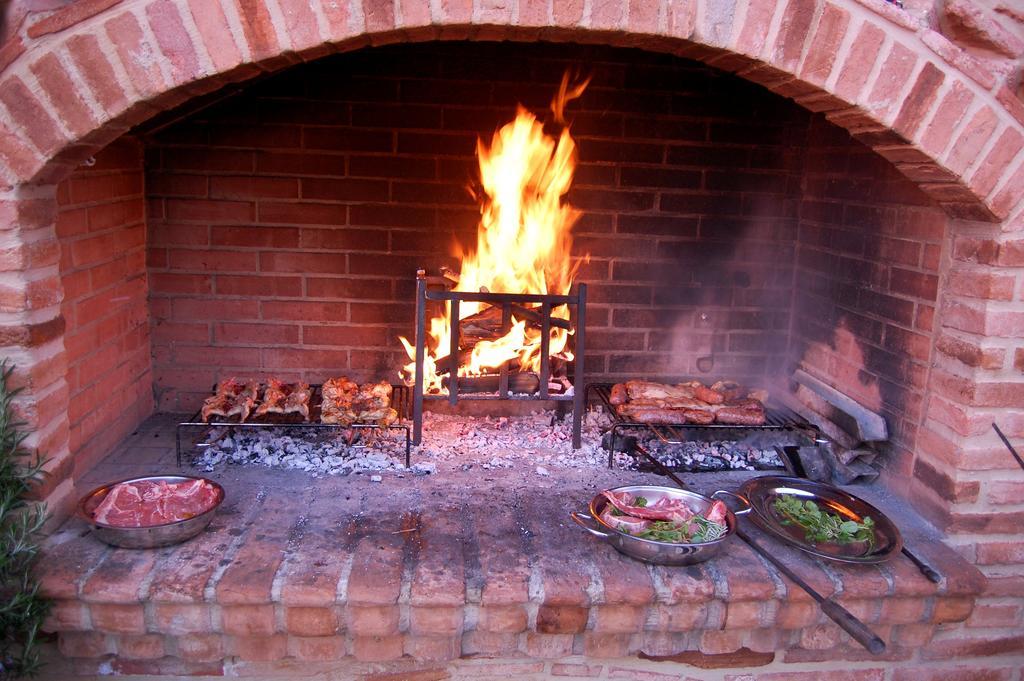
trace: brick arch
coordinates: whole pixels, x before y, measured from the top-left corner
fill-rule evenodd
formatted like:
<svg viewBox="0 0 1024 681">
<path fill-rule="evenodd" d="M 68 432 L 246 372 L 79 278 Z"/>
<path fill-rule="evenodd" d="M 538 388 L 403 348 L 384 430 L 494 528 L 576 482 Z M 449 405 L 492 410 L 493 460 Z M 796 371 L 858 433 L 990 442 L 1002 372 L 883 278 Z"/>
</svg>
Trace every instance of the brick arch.
<svg viewBox="0 0 1024 681">
<path fill-rule="evenodd" d="M 951 273 L 961 268 L 976 276 L 977 265 L 1019 266 L 1012 237 L 992 235 L 991 222 L 1002 222 L 1007 233 L 1019 218 L 1024 190 L 1024 107 L 996 78 L 939 35 L 881 0 L 749 0 L 745 7 L 727 0 L 649 3 L 515 0 L 499 8 L 485 1 L 453 0 L 434 10 L 428 0 L 83 0 L 34 21 L 0 50 L 0 226 L 17 226 L 12 246 L 0 253 L 0 263 L 10 276 L 0 286 L 0 329 L 5 353 L 27 370 L 25 412 L 38 431 L 32 442 L 53 456 L 54 481 L 70 491 L 66 373 L 60 300 L 63 295 L 54 230 L 54 186 L 74 168 L 138 123 L 225 86 L 333 53 L 390 43 L 441 40 L 570 41 L 642 48 L 692 58 L 759 84 L 826 117 L 888 160 L 954 216 L 988 224 L 970 224 L 952 250 Z M 944 295 L 973 300 L 951 323 L 956 331 L 983 336 L 1006 312 L 969 286 L 973 279 L 959 277 Z M 969 411 L 976 403 L 1006 405 L 984 396 L 986 378 L 971 354 L 960 384 L 948 390 Z M 953 433 L 939 428 L 944 462 L 953 469 L 963 441 L 978 435 L 974 424 Z M 1000 379 L 990 390 L 1009 390 L 1013 386 Z"/>
<path fill-rule="evenodd" d="M 601 3 L 520 0 L 500 6 L 484 2 L 451 2 L 434 11 L 429 0 L 216 0 L 85 0 L 29 24 L 25 37 L 16 37 L 4 50 L 15 54 L 0 77 L 0 101 L 10 114 L 0 130 L 0 176 L 8 186 L 52 183 L 89 155 L 145 119 L 206 92 L 302 61 L 367 45 L 440 39 L 580 41 L 635 47 L 687 56 L 746 78 L 825 116 L 886 158 L 953 215 L 984 220 L 1004 220 L 1020 201 L 1024 106 L 1004 87 L 998 90 L 995 77 L 944 38 L 882 0 L 752 0 L 745 9 L 725 0 L 700 0 L 690 3 Z"/>
</svg>

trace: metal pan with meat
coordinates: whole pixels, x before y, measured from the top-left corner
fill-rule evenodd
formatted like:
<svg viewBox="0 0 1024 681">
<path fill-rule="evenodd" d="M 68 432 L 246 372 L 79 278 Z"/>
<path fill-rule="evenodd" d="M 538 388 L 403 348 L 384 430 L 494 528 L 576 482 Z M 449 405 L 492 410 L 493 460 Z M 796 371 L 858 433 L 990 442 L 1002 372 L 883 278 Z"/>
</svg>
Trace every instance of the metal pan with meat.
<svg viewBox="0 0 1024 681">
<path fill-rule="evenodd" d="M 127 479 L 98 487 L 82 497 L 78 508 L 79 516 L 89 524 L 95 536 L 103 542 L 116 546 L 135 549 L 154 548 L 178 543 L 194 537 L 207 527 L 225 497 L 224 489 L 214 481 L 199 477 L 172 475 L 157 475 Z"/>
<path fill-rule="evenodd" d="M 606 541 L 623 554 L 649 563 L 669 565 L 687 565 L 702 562 L 715 556 L 736 530 L 736 515 L 720 500 L 713 498 L 719 495 L 739 496 L 720 490 L 709 497 L 694 492 L 661 486 L 637 485 L 606 490 L 595 496 L 589 504 L 589 514 L 572 512 L 573 520 L 591 534 Z M 737 513 L 750 512 L 748 507 Z"/>
<path fill-rule="evenodd" d="M 672 424 L 758 426 L 763 425 L 766 419 L 764 403 L 768 394 L 762 390 L 750 390 L 732 381 L 720 381 L 710 386 L 696 380 L 677 384 L 668 384 L 649 381 L 632 380 L 612 386 L 608 400 L 620 420 L 634 423 L 654 425 Z"/>
</svg>

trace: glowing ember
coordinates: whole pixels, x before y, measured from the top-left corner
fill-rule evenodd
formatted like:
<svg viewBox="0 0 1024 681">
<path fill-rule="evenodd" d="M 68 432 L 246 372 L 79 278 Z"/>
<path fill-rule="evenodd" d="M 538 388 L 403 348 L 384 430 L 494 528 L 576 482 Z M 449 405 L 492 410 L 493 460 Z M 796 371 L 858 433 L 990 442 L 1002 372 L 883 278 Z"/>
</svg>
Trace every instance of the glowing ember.
<svg viewBox="0 0 1024 681">
<path fill-rule="evenodd" d="M 533 114 L 520 107 L 514 120 L 495 132 L 489 148 L 481 139 L 477 146 L 482 188 L 487 196 L 482 197 L 476 249 L 462 255 L 461 271 L 455 291 L 473 292 L 550 294 L 563 295 L 569 292 L 576 269 L 571 262 L 572 227 L 580 213 L 562 200 L 570 188 L 576 164 L 576 147 L 563 116 L 565 104 L 581 95 L 588 81 L 570 89 L 567 75 L 551 105 L 556 121 L 564 126 L 557 140 L 544 132 L 543 125 Z M 477 342 L 468 361 L 459 367 L 459 376 L 489 373 L 509 360 L 517 359 L 521 371 L 539 371 L 541 331 L 513 317 L 510 331 L 501 338 Z M 450 311 L 446 306 L 443 315 L 430 319 L 425 366 L 424 393 L 444 392 L 435 361 L 448 352 L 451 328 Z M 570 331 L 553 327 L 550 332 L 550 355 L 572 360 L 566 346 Z M 405 381 L 412 382 L 415 370 L 415 347 L 404 338 L 400 338 L 411 361 L 400 374 Z M 460 321 L 483 310 L 486 303 L 461 303 Z M 562 305 L 552 309 L 552 317 L 569 320 L 568 306 Z"/>
</svg>

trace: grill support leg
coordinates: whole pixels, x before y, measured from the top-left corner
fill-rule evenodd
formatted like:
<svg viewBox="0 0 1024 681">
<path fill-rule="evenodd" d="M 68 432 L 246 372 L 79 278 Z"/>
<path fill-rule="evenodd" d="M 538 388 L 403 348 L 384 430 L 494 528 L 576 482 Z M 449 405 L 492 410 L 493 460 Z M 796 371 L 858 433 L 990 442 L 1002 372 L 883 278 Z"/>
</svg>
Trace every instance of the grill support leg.
<svg viewBox="0 0 1024 681">
<path fill-rule="evenodd" d="M 573 420 L 572 441 L 574 449 L 579 449 L 582 444 L 582 425 L 583 413 L 586 407 L 586 387 L 584 381 L 586 310 L 587 285 L 581 282 L 578 287 L 576 310 L 575 351 L 573 411 Z"/>
<path fill-rule="evenodd" d="M 417 273 L 417 281 L 415 333 L 415 366 L 413 392 L 413 444 L 420 445 L 422 437 L 424 374 L 426 331 L 426 285 L 425 272 L 421 270 Z"/>
<path fill-rule="evenodd" d="M 460 302 L 457 298 L 450 301 L 450 345 L 449 352 L 451 368 L 449 372 L 448 391 L 449 389 L 449 403 L 453 408 L 458 402 L 458 368 L 460 324 Z"/>
</svg>

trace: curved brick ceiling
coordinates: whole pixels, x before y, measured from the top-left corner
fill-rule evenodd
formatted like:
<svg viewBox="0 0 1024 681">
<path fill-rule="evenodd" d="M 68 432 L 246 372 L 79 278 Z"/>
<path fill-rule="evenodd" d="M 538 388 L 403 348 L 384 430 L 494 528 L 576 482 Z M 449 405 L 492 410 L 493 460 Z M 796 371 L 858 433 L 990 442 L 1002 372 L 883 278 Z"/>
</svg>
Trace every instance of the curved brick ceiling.
<svg viewBox="0 0 1024 681">
<path fill-rule="evenodd" d="M 294 63 L 367 45 L 440 39 L 580 41 L 639 47 L 693 58 L 742 76 L 826 116 L 896 165 L 955 216 L 1000 221 L 1014 214 L 1024 194 L 1024 105 L 1004 84 L 1013 75 L 998 71 L 923 24 L 924 20 L 880 0 L 505 0 L 101 0 L 20 0 L 23 21 L 0 50 L 0 177 L 5 186 L 54 182 L 85 158 L 138 123 L 194 97 Z"/>
</svg>

